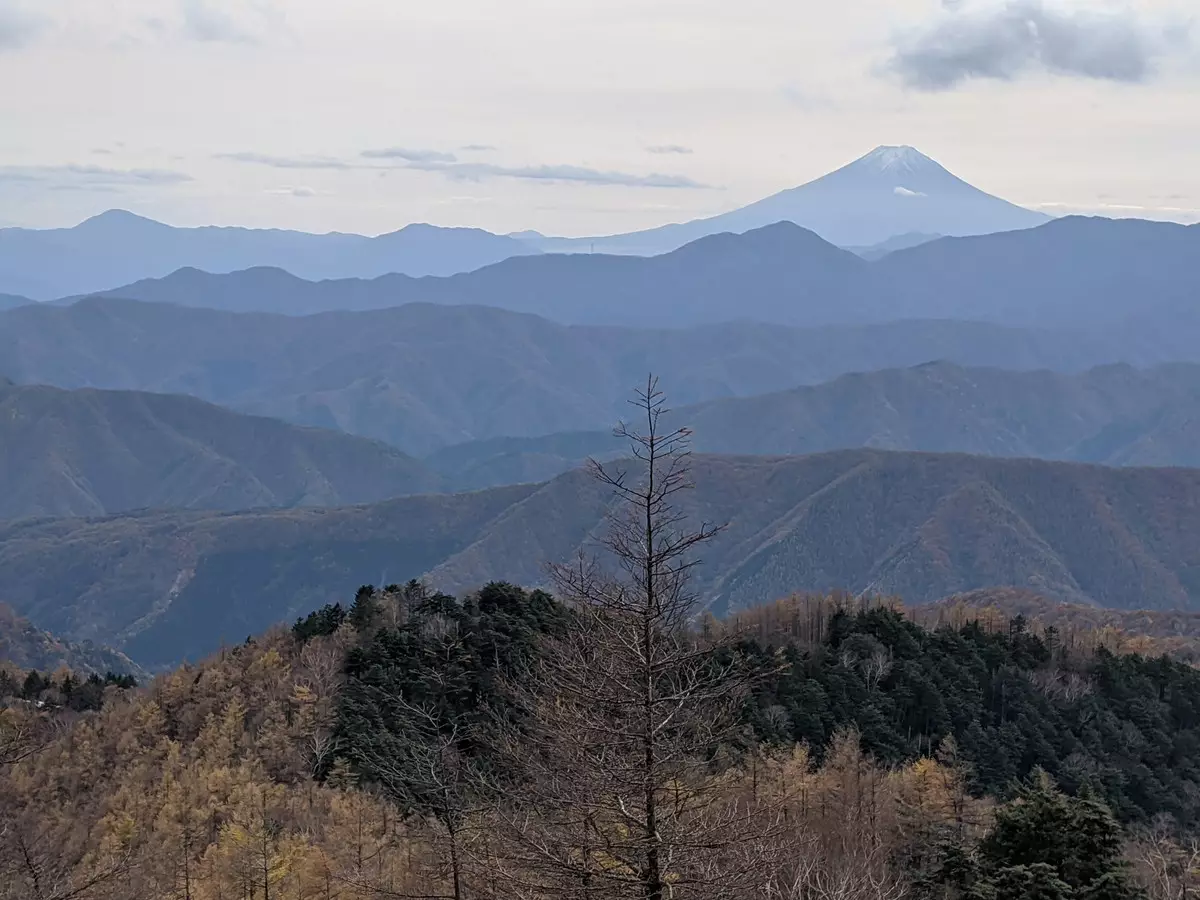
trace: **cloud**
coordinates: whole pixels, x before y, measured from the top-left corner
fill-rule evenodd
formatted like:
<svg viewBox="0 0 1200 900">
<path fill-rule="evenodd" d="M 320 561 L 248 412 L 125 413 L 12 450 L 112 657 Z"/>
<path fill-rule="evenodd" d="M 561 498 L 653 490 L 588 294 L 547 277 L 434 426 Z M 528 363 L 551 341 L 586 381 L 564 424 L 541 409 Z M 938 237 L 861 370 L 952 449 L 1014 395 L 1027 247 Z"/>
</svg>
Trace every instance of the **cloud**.
<svg viewBox="0 0 1200 900">
<path fill-rule="evenodd" d="M 485 152 L 494 151 L 497 149 L 495 146 L 486 144 L 468 144 L 461 147 L 460 150 L 467 152 Z"/>
<path fill-rule="evenodd" d="M 393 149 L 364 151 L 359 156 L 372 162 L 356 163 L 333 157 L 321 156 L 284 157 L 252 152 L 222 153 L 215 156 L 219 159 L 285 169 L 376 170 L 382 176 L 391 171 L 409 170 L 439 173 L 453 180 L 480 181 L 491 177 L 540 182 L 660 188 L 704 189 L 710 187 L 683 175 L 658 173 L 640 174 L 570 165 L 507 166 L 487 163 L 459 161 L 453 154 L 435 151 Z"/>
<path fill-rule="evenodd" d="M 281 17 L 268 0 L 239 0 L 235 3 L 230 0 L 180 0 L 182 16 L 181 29 L 184 37 L 201 42 L 257 43 L 267 34 L 281 25 Z"/>
<path fill-rule="evenodd" d="M 289 196 L 296 198 L 305 199 L 328 195 L 329 192 L 319 191 L 307 186 L 300 185 L 298 186 L 287 186 L 265 190 L 265 193 L 274 195 Z"/>
<path fill-rule="evenodd" d="M 396 147 L 378 150 L 369 150 L 361 152 L 360 156 L 367 159 L 400 160 L 413 163 L 454 163 L 457 159 L 454 154 L 436 150 L 410 149 Z"/>
<path fill-rule="evenodd" d="M 491 177 L 544 182 L 637 187 L 702 189 L 708 186 L 682 175 L 651 173 L 646 175 L 569 165 L 507 166 L 471 163 L 455 163 L 451 164 L 410 164 L 405 168 L 415 168 L 427 171 L 441 172 L 452 178 L 462 180 L 480 180 Z"/>
<path fill-rule="evenodd" d="M 68 164 L 53 166 L 0 166 L 0 182 L 17 182 L 46 184 L 57 190 L 115 189 L 125 187 L 148 187 L 176 185 L 192 181 L 191 176 L 181 172 L 170 170 L 138 168 L 132 169 L 116 169 L 91 165 Z"/>
<path fill-rule="evenodd" d="M 20 49 L 32 41 L 42 29 L 44 22 L 40 17 L 26 10 L 20 5 L 4 0 L 0 0 L 0 52 Z"/>
<path fill-rule="evenodd" d="M 667 144 L 665 145 L 653 145 L 646 148 L 647 152 L 652 154 L 665 155 L 677 154 L 680 155 L 689 155 L 693 153 L 692 149 L 683 145 L 673 144 Z"/>
<path fill-rule="evenodd" d="M 1039 0 L 1009 0 L 977 10 L 967 3 L 943 1 L 944 12 L 926 28 L 895 37 L 892 56 L 884 68 L 907 86 L 926 91 L 950 90 L 971 79 L 1013 80 L 1031 71 L 1042 70 L 1061 75 L 1139 84 L 1155 75 L 1160 59 L 1187 42 L 1186 30 L 1140 21 L 1131 9 L 1103 12 L 1064 8 Z"/>
<path fill-rule="evenodd" d="M 352 164 L 334 157 L 318 156 L 285 157 L 251 152 L 215 153 L 215 159 L 260 165 L 280 169 L 310 169 L 349 170 L 356 167 Z"/>
</svg>

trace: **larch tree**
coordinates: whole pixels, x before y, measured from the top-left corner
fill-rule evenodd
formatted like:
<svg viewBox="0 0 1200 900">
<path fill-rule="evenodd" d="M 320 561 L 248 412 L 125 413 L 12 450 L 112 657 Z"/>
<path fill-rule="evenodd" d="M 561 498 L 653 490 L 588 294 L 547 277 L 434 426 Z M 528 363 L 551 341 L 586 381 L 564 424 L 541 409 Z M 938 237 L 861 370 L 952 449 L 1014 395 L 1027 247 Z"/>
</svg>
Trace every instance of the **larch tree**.
<svg viewBox="0 0 1200 900">
<path fill-rule="evenodd" d="M 724 748 L 739 741 L 740 714 L 753 678 L 721 639 L 701 634 L 699 598 L 689 586 L 697 549 L 720 533 L 721 525 L 689 525 L 678 503 L 690 488 L 690 430 L 665 427 L 664 398 L 652 377 L 634 401 L 641 423 L 638 428 L 619 426 L 616 435 L 628 439 L 634 460 L 626 464 L 592 464 L 595 476 L 616 495 L 601 548 L 608 566 L 582 556 L 574 563 L 550 568 L 560 597 L 571 612 L 564 632 L 545 638 L 530 669 L 508 686 L 517 715 L 497 730 L 497 758 L 510 780 L 498 786 L 494 826 L 473 845 L 486 876 L 483 894 L 519 898 L 576 898 L 592 900 L 747 897 L 768 895 L 771 863 L 781 832 L 771 812 L 730 798 L 718 788 Z"/>
</svg>

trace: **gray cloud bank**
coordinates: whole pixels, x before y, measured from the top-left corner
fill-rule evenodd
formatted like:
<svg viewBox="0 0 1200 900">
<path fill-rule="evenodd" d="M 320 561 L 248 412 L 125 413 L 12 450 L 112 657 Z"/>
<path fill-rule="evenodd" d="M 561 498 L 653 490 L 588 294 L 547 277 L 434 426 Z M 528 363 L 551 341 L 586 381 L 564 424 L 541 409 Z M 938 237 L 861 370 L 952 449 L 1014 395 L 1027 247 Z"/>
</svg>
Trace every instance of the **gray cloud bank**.
<svg viewBox="0 0 1200 900">
<path fill-rule="evenodd" d="M 1062 75 L 1129 83 L 1142 83 L 1154 75 L 1162 58 L 1188 44 L 1186 30 L 1141 20 L 1132 10 L 1100 12 L 1066 8 L 1038 0 L 1010 0 L 980 10 L 965 2 L 943 3 L 944 12 L 928 27 L 896 38 L 893 55 L 885 67 L 907 86 L 926 91 L 949 90 L 971 79 L 1013 80 L 1030 71 L 1041 70 Z"/>
<path fill-rule="evenodd" d="M 285 157 L 253 152 L 217 153 L 217 159 L 267 166 L 280 169 L 322 169 L 339 170 L 370 169 L 382 171 L 409 170 L 439 173 L 453 180 L 478 181 L 490 178 L 503 178 L 529 181 L 654 188 L 704 189 L 710 187 L 683 175 L 658 173 L 642 174 L 597 169 L 573 165 L 544 165 L 508 166 L 489 163 L 460 161 L 455 154 L 436 150 L 395 148 L 362 151 L 358 156 L 368 162 L 351 162 L 336 158 L 320 156 Z"/>
<path fill-rule="evenodd" d="M 5 0 L 0 0 L 0 52 L 19 49 L 31 41 L 42 27 L 42 21 Z"/>
</svg>

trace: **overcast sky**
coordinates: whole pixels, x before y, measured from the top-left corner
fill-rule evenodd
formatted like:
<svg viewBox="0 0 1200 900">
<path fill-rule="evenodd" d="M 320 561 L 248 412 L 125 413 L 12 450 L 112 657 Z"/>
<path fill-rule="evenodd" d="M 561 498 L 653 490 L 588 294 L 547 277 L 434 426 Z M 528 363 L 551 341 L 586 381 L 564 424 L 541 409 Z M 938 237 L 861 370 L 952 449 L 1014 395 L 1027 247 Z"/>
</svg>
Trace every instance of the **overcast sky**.
<svg viewBox="0 0 1200 900">
<path fill-rule="evenodd" d="M 721 212 L 819 176 L 882 144 L 912 144 L 979 188 L 1046 212 L 1083 211 L 1200 221 L 1200 31 L 1187 18 L 1194 1 L 1023 0 L 456 0 L 0 0 L 0 225 L 60 226 L 116 206 L 180 225 L 213 223 L 379 233 L 416 221 L 573 235 L 613 233 Z"/>
</svg>

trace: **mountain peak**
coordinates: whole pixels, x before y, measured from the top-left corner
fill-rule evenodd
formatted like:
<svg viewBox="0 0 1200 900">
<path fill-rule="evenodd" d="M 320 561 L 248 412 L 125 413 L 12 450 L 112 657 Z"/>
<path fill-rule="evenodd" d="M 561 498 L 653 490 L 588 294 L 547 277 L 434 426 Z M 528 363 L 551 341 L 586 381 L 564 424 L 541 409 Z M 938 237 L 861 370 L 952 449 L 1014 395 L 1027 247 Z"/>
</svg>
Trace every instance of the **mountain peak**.
<svg viewBox="0 0 1200 900">
<path fill-rule="evenodd" d="M 104 226 L 114 227 L 149 226 L 161 227 L 161 223 L 122 209 L 111 209 L 86 219 L 77 226 L 81 228 L 87 227 Z"/>
<path fill-rule="evenodd" d="M 881 145 L 852 164 L 856 167 L 869 168 L 877 172 L 888 173 L 914 172 L 940 167 L 936 162 L 913 147 L 905 145 L 894 146 Z"/>
</svg>

